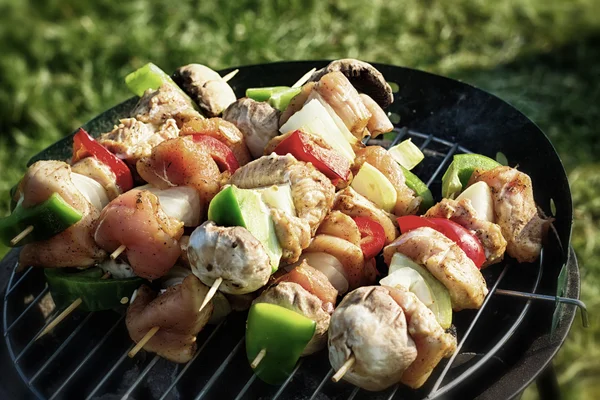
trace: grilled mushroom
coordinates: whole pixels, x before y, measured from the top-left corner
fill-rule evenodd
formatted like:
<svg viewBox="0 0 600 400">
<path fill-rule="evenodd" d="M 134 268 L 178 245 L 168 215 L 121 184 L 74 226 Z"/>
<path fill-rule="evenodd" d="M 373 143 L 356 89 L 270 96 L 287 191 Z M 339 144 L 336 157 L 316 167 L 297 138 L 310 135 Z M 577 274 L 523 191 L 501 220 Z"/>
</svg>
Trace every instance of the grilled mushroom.
<svg viewBox="0 0 600 400">
<path fill-rule="evenodd" d="M 357 90 L 368 95 L 384 109 L 388 107 L 393 101 L 393 93 L 391 88 L 381 73 L 371 65 L 365 62 L 354 59 L 340 59 L 332 62 L 324 68 L 317 71 L 311 76 L 310 81 L 319 81 L 321 77 L 330 72 L 339 71 L 343 73 L 350 81 Z"/>
<path fill-rule="evenodd" d="M 213 70 L 201 64 L 190 64 L 185 66 L 178 68 L 173 75 L 174 81 L 197 103 L 207 116 L 212 117 L 218 116 L 225 109 L 231 104 L 236 101 L 236 96 L 229 84 L 223 80 L 219 74 Z"/>
</svg>

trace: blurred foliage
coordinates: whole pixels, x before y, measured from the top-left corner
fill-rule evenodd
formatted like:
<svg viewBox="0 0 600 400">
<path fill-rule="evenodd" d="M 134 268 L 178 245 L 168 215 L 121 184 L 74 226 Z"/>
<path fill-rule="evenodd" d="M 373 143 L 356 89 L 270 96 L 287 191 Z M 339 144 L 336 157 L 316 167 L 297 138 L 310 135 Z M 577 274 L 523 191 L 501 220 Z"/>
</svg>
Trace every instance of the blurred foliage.
<svg viewBox="0 0 600 400">
<path fill-rule="evenodd" d="M 600 50 L 595 44 L 600 38 L 600 3 L 596 0 L 527 0 L 501 1 L 469 0 L 441 1 L 364 1 L 242 0 L 231 2 L 195 2 L 98 0 L 90 3 L 73 0 L 0 0 L 0 198 L 0 216 L 8 211 L 8 190 L 24 172 L 26 159 L 97 114 L 130 96 L 122 80 L 125 74 L 151 60 L 167 71 L 191 62 L 200 62 L 215 68 L 282 60 L 352 57 L 423 69 L 461 79 L 500 95 L 533 119 L 550 137 L 564 161 L 572 184 L 575 213 L 573 241 L 582 270 L 582 297 L 592 312 L 592 328 L 581 330 L 578 320 L 556 363 L 565 398 L 600 398 L 599 376 L 600 322 L 594 309 L 600 300 L 600 167 L 598 156 L 600 145 L 596 130 L 600 123 Z M 536 397 L 532 392 L 527 392 L 526 398 Z"/>
</svg>

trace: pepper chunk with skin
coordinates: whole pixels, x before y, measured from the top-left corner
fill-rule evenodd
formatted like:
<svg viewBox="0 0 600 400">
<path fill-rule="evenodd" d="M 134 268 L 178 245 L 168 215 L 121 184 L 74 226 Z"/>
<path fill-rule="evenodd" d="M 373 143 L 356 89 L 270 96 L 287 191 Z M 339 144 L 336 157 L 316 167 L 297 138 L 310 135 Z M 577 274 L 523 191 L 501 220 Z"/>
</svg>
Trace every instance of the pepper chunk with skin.
<svg viewBox="0 0 600 400">
<path fill-rule="evenodd" d="M 314 321 L 298 313 L 276 305 L 267 303 L 256 303 L 250 308 L 246 328 L 246 352 L 249 362 L 252 363 L 262 349 L 266 350 L 265 356 L 254 371 L 259 378 L 269 384 L 280 384 L 291 374 L 304 349 L 313 336 L 316 326 Z"/>
</svg>

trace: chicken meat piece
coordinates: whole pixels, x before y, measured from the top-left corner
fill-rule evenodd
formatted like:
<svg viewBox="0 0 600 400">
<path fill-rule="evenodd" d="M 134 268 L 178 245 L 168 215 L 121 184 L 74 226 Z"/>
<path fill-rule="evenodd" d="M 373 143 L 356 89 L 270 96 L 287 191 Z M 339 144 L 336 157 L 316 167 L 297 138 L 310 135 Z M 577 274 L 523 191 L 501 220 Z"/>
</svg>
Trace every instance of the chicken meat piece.
<svg viewBox="0 0 600 400">
<path fill-rule="evenodd" d="M 219 115 L 231 104 L 237 100 L 234 92 L 230 85 L 215 71 L 201 64 L 190 64 L 177 69 L 173 76 L 174 81 L 197 103 L 202 111 L 209 117 L 215 117 Z"/>
<path fill-rule="evenodd" d="M 459 311 L 463 309 L 476 309 L 480 308 L 488 291 L 485 280 L 479 270 L 472 261 L 456 243 L 441 233 L 429 227 L 421 227 L 403 234 L 392 243 L 383 249 L 385 264 L 390 265 L 393 254 L 399 252 L 403 254 L 419 264 L 423 265 L 449 290 L 453 311 Z"/>
<path fill-rule="evenodd" d="M 173 362 L 185 363 L 192 359 L 197 347 L 196 336 L 201 331 L 208 321 L 213 311 L 212 300 L 199 312 L 200 307 L 208 292 L 209 288 L 202 284 L 198 278 L 193 275 L 188 275 L 181 284 L 169 287 L 163 294 L 159 295 L 146 285 L 142 285 L 137 291 L 137 295 L 128 308 L 126 318 L 126 326 L 132 340 L 137 343 L 143 338 L 148 331 L 154 327 L 159 327 L 159 331 L 142 347 L 147 351 L 154 353 Z"/>
<path fill-rule="evenodd" d="M 326 103 L 330 105 L 335 112 L 341 119 L 352 134 L 360 140 L 364 137 L 367 125 L 372 116 L 371 112 L 365 105 L 358 92 L 342 72 L 335 71 L 325 74 L 316 84 L 313 89 L 319 93 Z"/>
<path fill-rule="evenodd" d="M 93 234 L 94 224 L 100 213 L 76 186 L 71 179 L 72 168 L 66 163 L 59 161 L 39 161 L 31 165 L 19 185 L 18 191 L 22 197 L 21 206 L 25 208 L 32 207 L 45 201 L 55 193 L 59 194 L 67 203 L 82 214 L 82 219 L 70 227 L 49 239 L 25 245 L 21 250 L 19 262 L 23 266 L 58 267 L 85 267 L 93 265 L 106 257 L 106 253 L 94 243 Z"/>
<path fill-rule="evenodd" d="M 378 223 L 383 227 L 386 238 L 385 244 L 391 243 L 397 236 L 397 231 L 394 216 L 380 209 L 363 196 L 358 193 L 351 187 L 347 187 L 336 194 L 333 209 L 341 212 L 351 217 L 366 217 Z"/>
<path fill-rule="evenodd" d="M 282 262 L 291 263 L 297 261 L 302 250 L 308 245 L 307 234 L 314 235 L 319 225 L 330 210 L 333 203 L 335 189 L 330 180 L 310 164 L 298 161 L 291 155 L 280 156 L 275 154 L 259 158 L 240 168 L 231 176 L 230 183 L 244 189 L 252 189 L 286 184 L 290 185 L 292 199 L 295 207 L 296 215 L 285 214 L 285 218 L 274 218 L 274 222 L 277 236 L 283 251 Z"/>
<path fill-rule="evenodd" d="M 235 125 L 243 134 L 247 146 L 253 158 L 257 158 L 261 156 L 265 147 L 270 140 L 279 135 L 279 120 L 280 112 L 266 102 L 258 102 L 249 98 L 241 98 L 229 106 L 223 113 L 223 119 Z"/>
<path fill-rule="evenodd" d="M 193 106 L 191 102 L 178 87 L 170 83 L 164 83 L 156 90 L 148 89 L 141 98 L 131 114 L 140 122 L 151 124 L 155 126 L 160 126 L 171 119 L 175 121 L 178 127 L 181 128 L 183 124 L 191 119 L 203 119 L 201 115 Z"/>
<path fill-rule="evenodd" d="M 239 165 L 244 165 L 253 160 L 247 147 L 245 138 L 241 131 L 232 123 L 220 118 L 211 118 L 209 119 L 195 119 L 184 124 L 181 129 L 180 135 L 197 134 L 202 134 L 210 136 L 220 141 L 231 149 Z"/>
<path fill-rule="evenodd" d="M 137 276 L 150 280 L 159 278 L 166 274 L 174 265 L 182 252 L 178 241 L 183 234 L 183 222 L 167 216 L 161 208 L 157 196 L 146 190 L 132 189 L 113 200 L 102 211 L 98 220 L 94 238 L 97 244 L 105 250 L 112 253 L 123 244 L 127 249 L 122 253 L 126 258 Z"/>
<path fill-rule="evenodd" d="M 314 237 L 309 246 L 305 249 L 305 253 L 316 253 L 321 252 L 329 254 L 335 257 L 342 265 L 344 272 L 344 277 L 348 282 L 350 290 L 365 284 L 367 276 L 366 272 L 364 255 L 360 247 L 353 244 L 346 240 L 333 236 L 325 234 L 319 234 Z"/>
<path fill-rule="evenodd" d="M 507 243 L 502 233 L 500 226 L 494 223 L 484 220 L 478 219 L 477 211 L 472 207 L 470 199 L 462 199 L 458 201 L 450 199 L 442 199 L 442 201 L 429 209 L 425 215 L 427 217 L 435 217 L 449 219 L 470 230 L 481 242 L 485 252 L 486 261 L 481 267 L 485 267 L 498 262 L 502 260 L 506 249 Z"/>
<path fill-rule="evenodd" d="M 87 157 L 71 165 L 72 172 L 80 174 L 88 177 L 99 183 L 105 190 L 109 200 L 112 200 L 122 193 L 120 189 L 116 184 L 116 175 L 107 165 L 101 162 L 96 157 Z"/>
<path fill-rule="evenodd" d="M 367 162 L 381 172 L 390 182 L 396 190 L 397 194 L 397 200 L 394 209 L 394 215 L 400 216 L 416 214 L 419 208 L 421 201 L 421 197 L 418 197 L 416 193 L 406 185 L 404 173 L 399 165 L 383 147 L 379 146 L 368 146 L 356 151 L 356 158 L 352 171 L 356 175 L 363 164 Z"/>
<path fill-rule="evenodd" d="M 533 195 L 532 182 L 528 175 L 513 168 L 505 166 L 501 166 L 484 172 L 475 170 L 471 178 L 469 184 L 481 181 L 487 183 L 491 190 L 494 205 L 495 221 L 500 227 L 503 235 L 507 242 L 506 252 L 511 256 L 515 258 L 520 262 L 534 262 L 539 256 L 541 251 L 543 238 L 552 220 L 543 218 L 539 215 Z"/>
<path fill-rule="evenodd" d="M 323 310 L 331 314 L 334 310 L 338 294 L 337 290 L 333 286 L 325 274 L 309 265 L 304 259 L 301 263 L 275 280 L 275 284 L 283 282 L 293 282 L 298 284 L 311 293 L 318 297 L 322 302 L 322 306 Z"/>
<path fill-rule="evenodd" d="M 121 119 L 119 125 L 116 125 L 111 132 L 102 134 L 97 140 L 100 144 L 133 167 L 140 158 L 149 156 L 153 148 L 165 140 L 178 137 L 179 130 L 174 119 L 167 120 L 159 126 L 144 123 L 134 118 L 127 118 Z"/>
<path fill-rule="evenodd" d="M 392 295 L 395 289 L 379 286 L 367 286 L 355 290 L 346 295 L 331 317 L 328 340 L 329 358 L 332 368 L 338 371 L 351 356 L 355 356 L 355 362 L 344 375 L 343 379 L 366 390 L 375 391 L 383 390 L 400 381 L 404 373 L 417 358 L 418 349 L 409 333 L 408 316 Z"/>
<path fill-rule="evenodd" d="M 368 122 L 367 127 L 372 139 L 382 134 L 389 132 L 393 130 L 394 126 L 383 109 L 369 96 L 361 92 L 360 96 L 363 102 L 371 114 L 371 117 Z"/>
<path fill-rule="evenodd" d="M 194 141 L 190 135 L 168 140 L 153 148 L 149 156 L 141 158 L 137 163 L 137 170 L 140 176 L 147 182 L 160 189 L 165 189 L 176 186 L 189 186 L 197 190 L 203 203 L 202 209 L 206 209 L 209 202 L 221 189 L 222 183 L 226 180 L 228 172 L 221 173 L 208 148 Z"/>
<path fill-rule="evenodd" d="M 279 127 L 283 126 L 289 119 L 292 115 L 301 110 L 306 102 L 313 91 L 316 82 L 310 82 L 302 86 L 300 93 L 293 97 L 290 102 L 286 108 L 281 114 L 279 121 Z"/>
<path fill-rule="evenodd" d="M 310 355 L 320 350 L 325 347 L 327 340 L 327 333 L 330 322 L 330 314 L 322 309 L 322 301 L 299 284 L 294 282 L 281 282 L 269 288 L 260 295 L 253 303 L 268 303 L 280 306 L 298 313 L 316 322 L 316 328 L 313 337 L 303 351 L 302 356 Z"/>
<path fill-rule="evenodd" d="M 357 225 L 353 219 L 340 211 L 334 210 L 327 215 L 317 230 L 317 235 L 321 234 L 325 234 L 343 239 L 360 248 L 361 239 L 361 235 Z"/>
<path fill-rule="evenodd" d="M 456 351 L 457 343 L 456 337 L 443 329 L 430 309 L 421 302 L 415 294 L 400 288 L 388 288 L 391 296 L 404 311 L 408 325 L 408 331 L 417 348 L 417 357 L 405 371 L 400 382 L 414 389 L 421 387 L 426 381 L 442 358 L 449 357 Z"/>
<path fill-rule="evenodd" d="M 187 252 L 192 271 L 205 284 L 212 285 L 217 278 L 224 279 L 219 287 L 220 291 L 230 294 L 244 294 L 253 292 L 262 287 L 267 283 L 272 271 L 269 257 L 261 243 L 246 229 L 242 227 L 220 227 L 216 225 L 210 220 L 195 229 L 190 238 Z"/>
</svg>

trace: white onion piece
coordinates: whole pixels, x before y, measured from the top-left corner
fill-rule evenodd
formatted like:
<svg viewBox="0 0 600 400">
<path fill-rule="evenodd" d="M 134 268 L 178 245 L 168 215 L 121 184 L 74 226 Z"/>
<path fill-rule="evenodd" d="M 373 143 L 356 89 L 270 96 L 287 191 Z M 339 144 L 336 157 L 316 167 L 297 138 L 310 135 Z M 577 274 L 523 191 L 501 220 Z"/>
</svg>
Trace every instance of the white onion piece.
<svg viewBox="0 0 600 400">
<path fill-rule="evenodd" d="M 476 212 L 479 219 L 485 220 L 490 222 L 494 222 L 494 205 L 491 190 L 487 183 L 482 181 L 480 181 L 470 186 L 459 195 L 456 199 L 458 201 L 466 198 L 470 200 L 472 205 Z"/>
<path fill-rule="evenodd" d="M 185 227 L 195 227 L 200 224 L 201 206 L 200 198 L 198 192 L 193 188 L 185 186 L 179 186 L 166 189 L 159 189 L 151 185 L 145 185 L 137 188 L 141 190 L 148 190 L 157 196 L 161 207 L 165 214 L 183 222 Z"/>
<path fill-rule="evenodd" d="M 181 283 L 186 277 L 192 273 L 190 269 L 179 266 L 176 265 L 170 269 L 168 273 L 163 277 L 161 285 L 164 289 Z"/>
<path fill-rule="evenodd" d="M 129 278 L 136 277 L 130 265 L 123 261 L 118 259 L 114 260 L 109 258 L 103 261 L 99 266 L 103 271 L 110 273 L 113 278 L 120 279 L 124 279 Z"/>
<path fill-rule="evenodd" d="M 84 175 L 72 172 L 71 175 L 71 180 L 75 186 L 81 193 L 93 206 L 99 210 L 102 210 L 109 202 L 108 194 L 102 185 L 96 181 Z"/>
<path fill-rule="evenodd" d="M 302 255 L 299 262 L 290 265 L 285 267 L 288 272 L 304 260 L 312 267 L 320 271 L 325 274 L 332 285 L 338 292 L 340 295 L 346 293 L 349 287 L 348 281 L 343 272 L 343 267 L 337 258 L 332 255 L 322 252 L 317 252 L 313 253 L 307 253 Z"/>
</svg>

